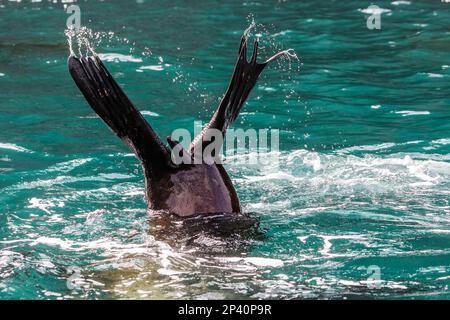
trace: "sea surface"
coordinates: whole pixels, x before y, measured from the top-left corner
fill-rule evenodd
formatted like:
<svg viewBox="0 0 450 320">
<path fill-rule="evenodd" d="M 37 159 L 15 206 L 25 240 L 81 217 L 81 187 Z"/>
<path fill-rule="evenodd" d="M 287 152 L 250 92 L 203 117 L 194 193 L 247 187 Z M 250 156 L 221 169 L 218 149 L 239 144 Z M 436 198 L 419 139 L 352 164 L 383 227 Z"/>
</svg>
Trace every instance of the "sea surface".
<svg viewBox="0 0 450 320">
<path fill-rule="evenodd" d="M 450 5 L 447 1 L 193 1 L 4 1 L 0 1 L 0 299 L 220 299 L 225 298 L 286 299 L 433 299 L 450 298 Z M 236 187 L 244 212 L 257 222 L 246 228 L 240 218 L 174 219 L 161 212 L 148 212 L 145 205 L 142 173 L 137 159 L 92 111 L 70 77 L 66 63 L 69 54 L 65 8 L 74 3 L 81 7 L 81 25 L 90 29 L 85 35 L 110 71 L 161 137 L 165 137 L 181 127 L 194 131 L 194 121 L 208 122 L 227 86 L 235 61 L 241 35 L 253 20 L 258 24 L 251 37 L 261 37 L 261 59 L 283 49 L 293 48 L 299 58 L 274 63 L 264 73 L 232 128 L 279 129 L 278 165 L 249 165 L 244 153 L 227 159 L 224 164 Z M 367 19 L 380 13 L 380 29 L 367 29 Z"/>
</svg>

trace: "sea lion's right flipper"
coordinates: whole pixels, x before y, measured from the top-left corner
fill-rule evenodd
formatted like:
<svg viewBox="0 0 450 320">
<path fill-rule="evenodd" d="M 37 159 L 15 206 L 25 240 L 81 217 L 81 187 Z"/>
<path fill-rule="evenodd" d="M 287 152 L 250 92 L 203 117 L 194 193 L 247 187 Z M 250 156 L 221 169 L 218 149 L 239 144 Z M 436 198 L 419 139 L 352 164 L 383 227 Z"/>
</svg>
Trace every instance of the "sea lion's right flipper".
<svg viewBox="0 0 450 320">
<path fill-rule="evenodd" d="M 102 119 L 116 134 L 120 138 L 134 151 L 144 167 L 146 178 L 156 171 L 164 169 L 168 164 L 170 160 L 170 152 L 147 122 L 142 115 L 134 106 L 98 57 L 84 57 L 78 58 L 71 55 L 68 60 L 68 65 L 69 71 L 76 84 L 92 108 Z"/>
<path fill-rule="evenodd" d="M 242 37 L 240 42 L 238 58 L 230 83 L 226 92 L 212 118 L 208 124 L 204 128 L 201 134 L 198 135 L 189 147 L 189 152 L 192 153 L 200 146 L 202 150 L 213 141 L 206 141 L 209 139 L 203 139 L 209 129 L 215 129 L 220 131 L 224 137 L 228 127 L 234 122 L 251 91 L 256 83 L 259 76 L 266 66 L 271 62 L 285 55 L 289 51 L 283 51 L 276 54 L 262 63 L 257 63 L 258 45 L 258 40 L 254 40 L 253 53 L 250 62 L 247 61 L 247 43 L 248 37 L 247 30 Z"/>
</svg>

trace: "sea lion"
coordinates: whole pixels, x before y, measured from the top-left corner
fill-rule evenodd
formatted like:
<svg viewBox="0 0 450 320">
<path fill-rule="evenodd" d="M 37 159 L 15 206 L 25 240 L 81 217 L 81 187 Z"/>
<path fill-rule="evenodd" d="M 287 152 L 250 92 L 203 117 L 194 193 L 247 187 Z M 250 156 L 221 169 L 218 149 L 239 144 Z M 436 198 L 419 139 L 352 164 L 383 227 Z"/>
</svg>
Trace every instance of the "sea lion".
<svg viewBox="0 0 450 320">
<path fill-rule="evenodd" d="M 187 163 L 176 164 L 172 161 L 170 148 L 164 145 L 149 124 L 135 107 L 116 82 L 98 56 L 94 54 L 93 56 L 83 56 L 79 58 L 73 55 L 68 58 L 68 69 L 76 84 L 92 108 L 111 129 L 120 138 L 134 151 L 142 166 L 145 178 L 145 194 L 149 209 L 165 210 L 183 217 L 199 214 L 230 213 L 241 213 L 241 208 L 239 200 L 230 178 L 222 165 L 217 163 Z M 250 63 L 247 59 L 247 31 L 241 38 L 236 66 L 227 90 L 212 118 L 199 136 L 195 138 L 188 150 L 181 149 L 182 157 L 189 159 L 194 157 L 194 150 L 199 149 L 204 150 L 212 142 L 204 138 L 210 130 L 219 130 L 224 135 L 229 125 L 233 123 L 264 68 L 271 62 L 284 55 L 281 51 L 262 63 L 257 63 L 258 39 L 254 43 L 253 52 Z M 181 146 L 169 137 L 168 142 L 172 150 Z"/>
</svg>

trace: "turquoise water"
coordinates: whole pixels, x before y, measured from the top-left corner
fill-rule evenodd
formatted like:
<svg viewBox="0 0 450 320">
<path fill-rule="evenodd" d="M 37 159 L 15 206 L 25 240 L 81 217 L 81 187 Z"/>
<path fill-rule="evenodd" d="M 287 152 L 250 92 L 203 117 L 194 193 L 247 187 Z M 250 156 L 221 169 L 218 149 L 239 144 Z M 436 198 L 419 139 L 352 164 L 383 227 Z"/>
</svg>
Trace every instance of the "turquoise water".
<svg viewBox="0 0 450 320">
<path fill-rule="evenodd" d="M 146 213 L 143 195 L 143 180 L 138 161 L 89 108 L 67 72 L 68 43 L 64 33 L 67 16 L 61 1 L 23 2 L 0 1 L 0 236 L 0 299 L 218 298 L 449 298 L 450 270 L 450 28 L 450 3 L 435 1 L 375 1 L 382 9 L 380 30 L 368 30 L 366 25 L 368 1 L 233 1 L 225 5 L 218 1 L 157 3 L 153 1 L 128 2 L 110 1 L 80 2 L 82 24 L 101 34 L 96 50 L 121 85 L 162 138 L 177 128 L 193 129 L 193 120 L 207 121 L 227 85 L 234 64 L 239 38 L 251 18 L 267 26 L 263 54 L 270 55 L 277 48 L 294 48 L 301 61 L 272 66 L 264 73 L 234 127 L 244 128 L 276 128 L 280 130 L 280 167 L 267 174 L 239 160 L 225 165 L 232 178 L 245 211 L 260 222 L 258 230 L 233 231 L 224 233 L 212 228 L 198 228 L 198 221 L 185 228 L 180 221 L 171 222 L 159 213 Z"/>
</svg>

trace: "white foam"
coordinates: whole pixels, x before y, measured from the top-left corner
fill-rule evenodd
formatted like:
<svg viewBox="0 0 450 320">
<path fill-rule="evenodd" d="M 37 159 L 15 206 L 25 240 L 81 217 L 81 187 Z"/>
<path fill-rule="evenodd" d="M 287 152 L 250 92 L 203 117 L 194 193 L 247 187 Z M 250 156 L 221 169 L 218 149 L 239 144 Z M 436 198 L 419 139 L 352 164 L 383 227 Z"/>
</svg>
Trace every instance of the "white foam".
<svg viewBox="0 0 450 320">
<path fill-rule="evenodd" d="M 285 264 L 282 260 L 278 259 L 267 258 L 261 257 L 247 257 L 243 258 L 239 257 L 226 257 L 224 258 L 220 258 L 221 261 L 235 263 L 247 263 L 257 267 L 281 267 Z"/>
<path fill-rule="evenodd" d="M 322 239 L 323 241 L 323 247 L 318 252 L 323 255 L 331 255 L 332 241 L 337 240 L 357 240 L 361 241 L 366 239 L 361 235 L 357 234 L 353 235 L 318 235 L 312 234 L 314 235 L 296 237 L 298 238 L 297 239 L 301 241 L 302 243 L 306 243 L 306 240 L 310 237 L 318 237 Z"/>
<path fill-rule="evenodd" d="M 51 211 L 47 208 L 58 207 L 63 207 L 65 206 L 64 202 L 60 201 L 54 202 L 50 200 L 41 199 L 34 197 L 29 200 L 29 204 L 26 208 L 37 208 L 51 215 Z"/>
<path fill-rule="evenodd" d="M 149 66 L 143 66 L 139 67 L 139 70 L 145 70 L 160 71 L 164 70 L 164 66 L 162 65 L 151 65 Z"/>
<path fill-rule="evenodd" d="M 450 144 L 450 138 L 444 138 L 442 139 L 433 140 L 432 142 L 433 144 L 446 145 Z"/>
<path fill-rule="evenodd" d="M 142 113 L 140 114 L 144 115 L 156 117 L 157 117 L 161 116 L 157 113 L 150 111 L 144 110 L 140 112 Z"/>
<path fill-rule="evenodd" d="M 272 35 L 274 37 L 283 36 L 289 33 L 291 33 L 294 31 L 290 30 L 284 30 L 282 31 L 281 31 Z"/>
<path fill-rule="evenodd" d="M 9 143 L 0 143 L 0 149 L 4 149 L 11 150 L 19 152 L 28 152 L 30 153 L 33 152 L 23 147 L 19 146 L 15 144 Z"/>
<path fill-rule="evenodd" d="M 281 172 L 270 173 L 265 175 L 255 176 L 244 176 L 248 182 L 258 182 L 270 180 L 285 180 L 296 181 L 298 178 L 288 173 L 279 171 Z"/>
<path fill-rule="evenodd" d="M 312 167 L 314 171 L 317 171 L 321 169 L 321 161 L 318 153 L 313 152 L 315 153 L 310 153 L 306 156 L 303 159 L 303 163 Z"/>
<path fill-rule="evenodd" d="M 92 158 L 86 158 L 84 159 L 77 159 L 71 160 L 64 162 L 62 162 L 50 167 L 45 171 L 47 172 L 51 172 L 66 173 L 71 171 L 76 168 L 85 164 L 93 160 Z"/>
<path fill-rule="evenodd" d="M 390 13 L 391 11 L 390 9 L 386 9 L 377 7 L 373 6 L 375 7 L 371 7 L 364 9 L 358 9 L 358 11 L 359 11 L 366 14 L 374 15 L 386 13 Z"/>
<path fill-rule="evenodd" d="M 394 1 L 390 4 L 397 6 L 402 5 L 409 5 L 412 3 L 409 1 L 404 1 L 400 0 L 398 1 Z"/>
<path fill-rule="evenodd" d="M 100 59 L 105 61 L 112 62 L 130 62 L 139 63 L 143 61 L 141 58 L 137 58 L 131 55 L 127 55 L 116 53 L 99 53 L 98 55 Z"/>
<path fill-rule="evenodd" d="M 444 76 L 445 75 L 433 73 L 427 73 L 428 77 L 433 78 L 443 78 Z"/>
<path fill-rule="evenodd" d="M 424 115 L 428 115 L 432 114 L 428 111 L 414 111 L 407 110 L 403 111 L 398 111 L 394 112 L 397 114 L 401 114 L 403 116 L 411 116 Z"/>
<path fill-rule="evenodd" d="M 370 145 L 366 145 L 356 146 L 344 148 L 338 151 L 338 153 L 347 153 L 355 151 L 375 151 L 392 148 L 393 147 L 397 144 L 394 143 L 381 143 L 383 144 Z"/>
</svg>

